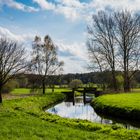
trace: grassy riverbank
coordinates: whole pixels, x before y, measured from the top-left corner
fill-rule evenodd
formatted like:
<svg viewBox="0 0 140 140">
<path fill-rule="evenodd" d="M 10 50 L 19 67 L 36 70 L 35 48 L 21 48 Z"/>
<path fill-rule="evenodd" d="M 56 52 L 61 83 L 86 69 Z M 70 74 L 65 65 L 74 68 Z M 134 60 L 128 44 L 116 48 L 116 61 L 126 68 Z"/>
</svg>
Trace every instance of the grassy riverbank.
<svg viewBox="0 0 140 140">
<path fill-rule="evenodd" d="M 106 115 L 109 115 L 126 119 L 131 120 L 140 121 L 140 93 L 126 93 L 122 94 L 118 94 L 110 95 L 101 96 L 95 99 L 93 103 L 95 110 L 96 110 L 100 113 L 102 113 Z"/>
<path fill-rule="evenodd" d="M 0 130 L 0 139 L 3 140 L 9 139 L 12 140 L 18 139 L 22 140 L 26 140 L 30 139 L 35 140 L 41 139 L 54 140 L 66 140 L 64 139 L 71 140 L 104 140 L 102 139 L 109 140 L 119 140 L 123 139 L 127 140 L 131 139 L 135 140 L 140 139 L 140 131 L 132 130 L 127 130 L 115 125 L 110 126 L 108 125 L 104 125 L 93 123 L 91 123 L 87 121 L 82 121 L 70 119 L 65 119 L 55 115 L 52 115 L 43 111 L 42 108 L 47 107 L 58 101 L 62 100 L 64 97 L 62 94 L 58 93 L 53 93 L 55 94 L 38 95 L 36 96 L 23 98 L 10 100 L 5 100 L 1 106 L 0 104 L 0 122 L 1 126 Z"/>
</svg>

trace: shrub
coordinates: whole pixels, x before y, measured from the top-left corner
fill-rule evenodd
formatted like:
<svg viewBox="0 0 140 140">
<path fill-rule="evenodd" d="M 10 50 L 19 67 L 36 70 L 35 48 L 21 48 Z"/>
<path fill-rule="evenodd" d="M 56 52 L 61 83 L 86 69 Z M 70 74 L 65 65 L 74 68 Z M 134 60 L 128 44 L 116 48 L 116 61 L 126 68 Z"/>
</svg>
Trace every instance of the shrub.
<svg viewBox="0 0 140 140">
<path fill-rule="evenodd" d="M 11 80 L 7 82 L 4 86 L 2 90 L 3 93 L 10 93 L 14 88 L 18 88 L 19 86 L 18 82 L 15 80 Z"/>
<path fill-rule="evenodd" d="M 77 89 L 78 88 L 83 84 L 81 80 L 75 79 L 73 80 L 69 83 L 69 87 L 72 88 Z"/>
</svg>

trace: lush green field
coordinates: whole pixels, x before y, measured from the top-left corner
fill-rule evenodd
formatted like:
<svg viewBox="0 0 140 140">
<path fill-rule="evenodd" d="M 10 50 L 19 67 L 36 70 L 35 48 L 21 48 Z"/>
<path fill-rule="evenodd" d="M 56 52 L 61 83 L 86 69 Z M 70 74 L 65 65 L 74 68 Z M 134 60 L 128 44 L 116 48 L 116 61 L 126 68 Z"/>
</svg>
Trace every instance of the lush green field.
<svg viewBox="0 0 140 140">
<path fill-rule="evenodd" d="M 29 94 L 30 93 L 30 89 L 28 88 L 17 88 L 12 91 L 10 92 L 13 94 Z"/>
<path fill-rule="evenodd" d="M 121 94 L 107 95 L 101 96 L 95 99 L 93 103 L 94 107 L 99 113 L 108 114 L 113 116 L 120 117 L 131 120 L 136 120 L 140 121 L 140 93 L 123 93 L 125 94 Z"/>
<path fill-rule="evenodd" d="M 83 121 L 71 119 L 65 119 L 55 115 L 52 115 L 43 111 L 43 108 L 46 107 L 50 106 L 56 102 L 61 101 L 64 97 L 65 96 L 59 93 L 54 93 L 52 94 L 47 94 L 43 96 L 39 95 L 32 97 L 23 98 L 11 100 L 4 101 L 0 106 L 0 122 L 1 126 L 0 131 L 0 139 L 3 140 L 9 139 L 12 140 L 18 139 L 22 140 L 26 140 L 30 139 L 35 140 L 33 139 L 38 140 L 42 139 L 46 140 L 102 140 L 136 140 L 140 139 L 140 131 L 132 130 L 127 130 L 115 125 L 109 126 L 111 125 L 104 125 L 93 123 L 87 121 Z"/>
<path fill-rule="evenodd" d="M 18 88 L 14 89 L 11 93 L 11 94 L 16 95 L 24 94 L 28 94 L 32 93 L 30 89 L 28 88 Z M 54 92 L 59 92 L 59 93 L 63 91 L 68 91 L 71 89 L 63 88 L 56 88 L 55 87 Z M 52 89 L 50 88 L 46 88 L 46 93 L 51 93 L 52 91 Z M 40 89 L 39 91 L 41 94 L 42 90 L 42 89 Z"/>
</svg>

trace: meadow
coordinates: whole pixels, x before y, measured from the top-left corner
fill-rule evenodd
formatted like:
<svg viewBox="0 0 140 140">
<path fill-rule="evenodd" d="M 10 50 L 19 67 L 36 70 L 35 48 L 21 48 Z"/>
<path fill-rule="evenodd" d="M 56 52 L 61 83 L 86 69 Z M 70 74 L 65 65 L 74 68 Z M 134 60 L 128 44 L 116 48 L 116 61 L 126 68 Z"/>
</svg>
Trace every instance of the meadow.
<svg viewBox="0 0 140 140">
<path fill-rule="evenodd" d="M 64 139 L 71 140 L 106 140 L 136 140 L 140 139 L 140 131 L 136 130 L 127 130 L 117 125 L 103 125 L 83 120 L 78 120 L 72 119 L 62 118 L 56 115 L 54 115 L 44 112 L 44 108 L 47 108 L 56 103 L 63 100 L 65 96 L 59 92 L 54 92 L 56 93 L 47 93 L 44 95 L 36 95 L 23 98 L 8 100 L 4 100 L 3 104 L 0 105 L 0 125 L 1 123 L 0 139 L 3 140 L 9 139 L 13 140 L 17 139 L 24 140 L 32 139 L 33 140 L 38 140 L 42 139 L 46 140 L 66 140 Z M 15 93 L 18 94 L 22 96 L 21 91 L 24 91 L 23 94 L 25 94 L 25 90 L 26 89 L 18 89 L 21 93 Z M 58 90 L 62 91 L 62 89 Z"/>
</svg>

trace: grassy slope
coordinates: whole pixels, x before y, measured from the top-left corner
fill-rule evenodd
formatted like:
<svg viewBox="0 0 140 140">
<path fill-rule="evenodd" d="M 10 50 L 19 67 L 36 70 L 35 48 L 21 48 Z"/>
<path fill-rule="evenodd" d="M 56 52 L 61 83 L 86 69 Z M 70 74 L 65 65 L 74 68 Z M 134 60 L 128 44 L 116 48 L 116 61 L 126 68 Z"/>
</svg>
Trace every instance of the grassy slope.
<svg viewBox="0 0 140 140">
<path fill-rule="evenodd" d="M 132 120 L 139 120 L 140 122 L 140 94 L 138 93 L 128 93 L 126 94 L 119 94 L 109 95 L 101 96 L 95 99 L 93 103 L 95 109 L 102 113 L 109 114 L 113 116 L 116 116 L 126 118 Z"/>
<path fill-rule="evenodd" d="M 43 96 L 30 97 L 22 99 L 17 99 L 9 101 L 4 101 L 4 102 L 0 107 L 0 139 L 2 140 L 11 139 L 15 140 L 16 139 L 21 139 L 19 140 L 26 139 L 24 140 L 33 139 L 31 140 L 38 139 L 57 140 L 55 139 L 65 140 L 63 139 L 71 140 L 75 139 L 76 140 L 86 140 L 90 139 L 94 140 L 116 140 L 127 139 L 127 140 L 131 139 L 136 139 L 136 140 L 140 138 L 140 132 L 132 130 L 130 131 L 120 128 L 116 126 L 109 126 L 92 123 L 85 121 L 74 120 L 66 119 L 62 119 L 61 117 L 54 115 L 49 114 L 42 111 L 42 107 L 51 105 L 53 103 L 64 98 L 65 97 L 61 94 L 56 93 L 54 94 L 50 94 Z"/>
</svg>

